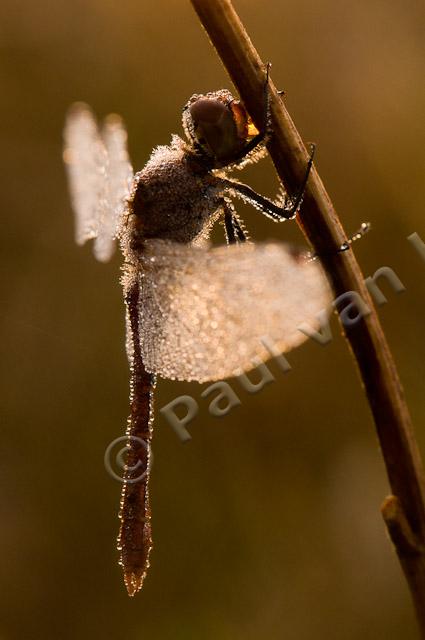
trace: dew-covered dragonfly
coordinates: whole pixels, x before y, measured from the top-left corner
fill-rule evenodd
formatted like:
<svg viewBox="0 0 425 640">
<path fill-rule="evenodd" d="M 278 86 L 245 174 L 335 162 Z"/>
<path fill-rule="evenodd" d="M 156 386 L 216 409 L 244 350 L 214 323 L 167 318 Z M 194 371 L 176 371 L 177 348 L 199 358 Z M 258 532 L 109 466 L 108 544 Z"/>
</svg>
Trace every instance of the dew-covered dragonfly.
<svg viewBox="0 0 425 640">
<path fill-rule="evenodd" d="M 265 142 L 270 134 L 267 88 L 265 103 L 265 120 L 261 132 L 255 127 L 242 103 L 225 90 L 192 96 L 183 109 L 183 125 L 186 141 L 174 134 L 169 145 L 155 147 L 144 169 L 134 174 L 127 150 L 127 133 L 118 115 L 108 115 L 100 129 L 88 105 L 78 103 L 71 108 L 66 122 L 64 156 L 68 172 L 72 203 L 76 216 L 76 240 L 79 245 L 94 237 L 94 253 L 98 260 L 109 261 L 118 239 L 124 259 L 122 282 L 126 307 L 127 339 L 126 345 L 131 370 L 130 407 L 127 430 L 128 448 L 119 515 L 120 525 L 118 547 L 126 588 L 131 596 L 141 589 L 148 567 L 152 544 L 149 496 L 150 450 L 153 420 L 153 393 L 157 375 L 165 378 L 198 382 L 215 381 L 248 371 L 271 356 L 262 342 L 264 335 L 283 353 L 306 341 L 306 335 L 297 328 L 307 322 L 314 330 L 320 327 L 318 316 L 330 303 L 330 289 L 320 264 L 291 246 L 274 242 L 255 244 L 249 241 L 246 229 L 233 204 L 233 198 L 240 198 L 276 222 L 293 218 L 299 209 L 312 163 L 311 157 L 298 193 L 291 197 L 282 191 L 276 201 L 265 198 L 246 185 L 227 176 L 230 170 L 239 169 L 265 155 Z M 227 244 L 213 246 L 208 242 L 211 229 L 215 222 L 223 223 Z M 132 482 L 140 473 L 140 463 L 145 471 L 140 482 Z"/>
</svg>

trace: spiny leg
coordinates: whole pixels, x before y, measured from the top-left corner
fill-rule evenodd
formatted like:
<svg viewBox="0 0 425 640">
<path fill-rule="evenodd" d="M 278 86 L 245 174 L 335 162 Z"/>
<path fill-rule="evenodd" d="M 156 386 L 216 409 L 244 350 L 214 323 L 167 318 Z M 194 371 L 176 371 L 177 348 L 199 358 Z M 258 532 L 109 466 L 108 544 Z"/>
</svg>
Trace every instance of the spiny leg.
<svg viewBox="0 0 425 640">
<path fill-rule="evenodd" d="M 241 223 L 231 203 L 224 200 L 221 205 L 224 212 L 224 222 L 226 238 L 227 243 L 230 244 L 243 243 L 249 240 L 248 234 L 243 228 Z"/>
<path fill-rule="evenodd" d="M 245 229 L 242 228 L 240 221 L 235 215 L 233 218 L 233 222 L 236 232 L 238 239 L 239 243 L 249 242 L 249 237 Z"/>
<path fill-rule="evenodd" d="M 356 241 L 362 238 L 365 234 L 369 232 L 371 225 L 369 222 L 363 222 L 358 230 L 353 234 L 343 243 L 339 249 L 339 252 L 343 252 L 349 249 L 352 244 Z"/>
<path fill-rule="evenodd" d="M 341 253 L 347 251 L 351 246 L 355 242 L 360 239 L 370 231 L 371 225 L 369 222 L 363 222 L 358 230 L 350 236 L 347 239 L 336 251 L 331 253 Z M 323 257 L 324 253 L 309 253 L 309 260 L 313 261 L 321 257 Z"/>
<path fill-rule="evenodd" d="M 233 220 L 232 213 L 226 208 L 224 212 L 224 220 L 225 232 L 227 244 L 237 244 L 237 239 L 235 231 L 233 224 Z"/>
<path fill-rule="evenodd" d="M 235 157 L 233 162 L 237 164 L 242 160 L 260 145 L 264 146 L 271 132 L 270 90 L 269 80 L 271 64 L 269 61 L 266 66 L 266 77 L 263 89 L 263 121 L 261 129 L 256 136 L 249 141 L 245 146 Z M 259 151 L 259 154 L 252 156 L 252 162 L 255 162 L 264 156 Z M 285 91 L 279 89 L 277 93 L 281 98 L 285 95 Z M 263 151 L 266 152 L 265 146 Z"/>
<path fill-rule="evenodd" d="M 270 99 L 269 76 L 271 63 L 267 63 L 266 68 L 266 76 L 263 89 L 263 93 L 264 109 L 263 113 L 264 120 L 261 129 L 258 134 L 253 137 L 232 160 L 232 164 L 240 162 L 258 146 L 265 141 L 268 132 L 270 120 Z"/>
<path fill-rule="evenodd" d="M 232 179 L 218 179 L 218 184 L 224 189 L 231 192 L 253 206 L 272 219 L 277 222 L 293 218 L 299 209 L 303 199 L 307 183 L 311 170 L 313 162 L 315 150 L 315 145 L 311 143 L 311 151 L 310 156 L 302 183 L 296 195 L 292 197 L 286 196 L 283 203 L 281 205 L 257 193 L 249 186 Z"/>
<path fill-rule="evenodd" d="M 130 397 L 130 411 L 127 430 L 127 455 L 121 499 L 119 517 L 121 521 L 117 547 L 120 552 L 120 563 L 123 568 L 125 584 L 129 595 L 132 596 L 141 589 L 149 563 L 149 556 L 152 546 L 148 481 L 150 474 L 150 446 L 152 435 L 153 391 L 155 384 L 154 375 L 147 373 L 141 356 L 139 318 L 140 290 L 137 273 L 135 273 L 127 287 L 125 298 L 128 324 L 131 368 Z"/>
</svg>

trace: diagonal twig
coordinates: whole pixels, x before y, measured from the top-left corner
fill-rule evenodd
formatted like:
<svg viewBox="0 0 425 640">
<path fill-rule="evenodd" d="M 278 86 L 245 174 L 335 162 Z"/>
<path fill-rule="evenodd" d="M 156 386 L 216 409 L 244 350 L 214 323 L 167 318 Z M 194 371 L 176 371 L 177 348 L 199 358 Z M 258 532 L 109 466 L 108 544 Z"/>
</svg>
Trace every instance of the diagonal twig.
<svg viewBox="0 0 425 640">
<path fill-rule="evenodd" d="M 352 251 L 337 253 L 347 237 L 317 171 L 313 168 L 298 221 L 315 252 L 321 256 L 336 296 L 352 291 L 357 292 L 371 312 L 344 331 L 356 361 L 374 419 L 393 495 L 383 503 L 382 512 L 409 586 L 414 603 L 422 635 L 425 640 L 425 489 L 423 468 L 402 388 L 394 362 L 359 266 Z M 250 114 L 259 127 L 263 121 L 263 93 L 265 66 L 247 34 L 230 0 L 190 0 Z M 280 177 L 290 193 L 295 192 L 303 177 L 308 155 L 300 136 L 272 82 L 271 85 L 271 112 L 273 136 L 267 147 Z"/>
</svg>

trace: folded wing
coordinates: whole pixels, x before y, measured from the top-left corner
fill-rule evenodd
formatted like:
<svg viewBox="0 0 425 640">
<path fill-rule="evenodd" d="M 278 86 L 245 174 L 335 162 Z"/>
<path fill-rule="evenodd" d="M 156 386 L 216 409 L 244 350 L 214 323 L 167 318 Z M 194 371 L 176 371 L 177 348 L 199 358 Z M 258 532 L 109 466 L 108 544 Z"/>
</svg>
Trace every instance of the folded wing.
<svg viewBox="0 0 425 640">
<path fill-rule="evenodd" d="M 249 370 L 258 365 L 258 358 L 265 360 L 271 356 L 263 341 L 274 345 L 283 353 L 307 340 L 305 334 L 298 329 L 305 322 L 314 330 L 320 327 L 319 313 L 328 309 L 331 298 L 330 289 L 320 263 L 309 261 L 291 247 L 274 243 L 234 245 L 205 249 L 158 240 L 148 242 L 141 262 L 140 285 L 141 297 L 140 301 L 141 345 L 146 370 L 166 378 L 204 382 L 222 379 Z"/>
<path fill-rule="evenodd" d="M 81 244 L 95 237 L 94 250 L 96 258 L 101 261 L 109 261 L 114 251 L 115 240 L 130 190 L 133 173 L 127 150 L 127 134 L 120 117 L 112 114 L 106 118 L 101 132 L 95 118 L 89 107 L 82 103 L 77 103 L 71 108 L 67 118 L 64 134 L 65 145 L 64 152 L 76 224 L 76 243 Z"/>
</svg>

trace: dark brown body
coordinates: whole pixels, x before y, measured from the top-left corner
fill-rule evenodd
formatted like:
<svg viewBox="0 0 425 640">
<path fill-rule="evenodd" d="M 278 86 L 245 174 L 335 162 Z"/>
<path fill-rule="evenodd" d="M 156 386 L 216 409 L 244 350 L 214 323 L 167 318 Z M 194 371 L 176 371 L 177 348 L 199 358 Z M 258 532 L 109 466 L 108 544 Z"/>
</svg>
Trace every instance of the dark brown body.
<svg viewBox="0 0 425 640">
<path fill-rule="evenodd" d="M 118 545 L 126 585 L 129 595 L 133 595 L 141 588 L 149 563 L 149 556 L 152 546 L 148 484 L 150 468 L 150 446 L 152 435 L 152 403 L 155 380 L 153 375 L 147 372 L 142 358 L 140 325 L 142 260 L 145 242 L 152 239 L 167 240 L 177 243 L 197 243 L 207 239 L 211 228 L 219 217 L 223 217 L 227 242 L 231 243 L 247 241 L 247 234 L 231 203 L 231 197 L 236 196 L 248 202 L 277 222 L 294 216 L 299 206 L 312 163 L 311 156 L 301 190 L 295 198 L 276 203 L 258 194 L 249 187 L 226 176 L 228 170 L 245 163 L 255 161 L 263 155 L 264 149 L 261 145 L 266 132 L 259 133 L 249 142 L 250 120 L 244 108 L 234 100 L 229 92 L 224 90 L 203 96 L 193 95 L 183 112 L 183 123 L 188 142 L 174 135 L 170 145 L 157 147 L 143 169 L 134 176 L 131 194 L 128 201 L 126 221 L 120 234 L 121 246 L 125 261 L 123 282 L 127 313 L 127 347 L 131 368 L 131 410 L 128 423 L 128 452 L 120 515 L 121 523 Z"/>
<path fill-rule="evenodd" d="M 157 258 L 147 253 L 153 239 L 171 241 L 161 245 L 178 252 L 176 244 L 201 244 L 208 238 L 212 225 L 222 217 L 227 244 L 244 243 L 250 238 L 231 201 L 233 197 L 241 198 L 276 222 L 294 217 L 301 202 L 313 159 L 313 149 L 299 193 L 292 198 L 281 197 L 274 202 L 258 194 L 248 186 L 227 177 L 228 171 L 258 160 L 264 156 L 270 116 L 267 66 L 264 87 L 264 125 L 261 131 L 255 128 L 244 106 L 226 90 L 193 95 L 183 109 L 182 122 L 187 141 L 173 135 L 171 145 L 156 147 L 144 169 L 134 176 L 128 155 L 125 129 L 119 116 L 108 116 L 101 131 L 90 109 L 84 104 L 75 105 L 66 121 L 64 157 L 68 168 L 74 209 L 76 214 L 76 240 L 80 245 L 90 238 L 95 238 L 94 252 L 99 261 L 108 261 L 112 255 L 115 237 L 119 238 L 125 263 L 122 281 L 127 312 L 127 351 L 131 367 L 130 404 L 127 433 L 127 454 L 121 502 L 118 547 L 128 593 L 132 596 L 141 588 L 149 563 L 149 556 L 152 546 L 149 497 L 150 447 L 152 435 L 154 372 L 159 372 L 166 377 L 175 369 L 150 361 L 144 348 L 161 340 L 162 308 L 152 314 L 154 321 L 146 342 L 144 332 L 150 320 L 144 313 L 158 288 L 154 282 L 148 293 L 143 289 L 150 266 Z M 183 368 L 185 379 L 202 379 L 203 373 L 194 378 L 192 372 Z M 160 282 L 162 271 L 155 275 Z M 196 272 L 198 263 L 191 266 Z M 187 352 L 183 357 L 190 362 Z"/>
</svg>

